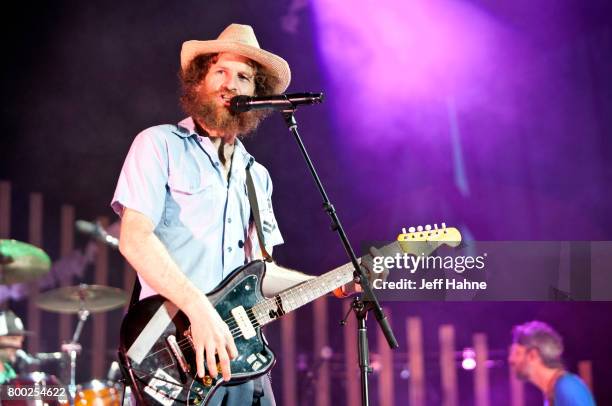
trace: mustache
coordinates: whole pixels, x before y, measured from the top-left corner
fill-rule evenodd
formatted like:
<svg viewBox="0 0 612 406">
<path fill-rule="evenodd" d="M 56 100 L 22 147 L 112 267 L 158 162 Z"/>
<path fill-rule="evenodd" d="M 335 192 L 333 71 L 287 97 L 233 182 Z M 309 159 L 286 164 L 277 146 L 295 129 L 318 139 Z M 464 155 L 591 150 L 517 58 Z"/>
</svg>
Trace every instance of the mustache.
<svg viewBox="0 0 612 406">
<path fill-rule="evenodd" d="M 221 89 L 219 90 L 214 92 L 213 94 L 217 96 L 226 96 L 233 97 L 238 95 L 238 92 L 227 89 Z"/>
</svg>

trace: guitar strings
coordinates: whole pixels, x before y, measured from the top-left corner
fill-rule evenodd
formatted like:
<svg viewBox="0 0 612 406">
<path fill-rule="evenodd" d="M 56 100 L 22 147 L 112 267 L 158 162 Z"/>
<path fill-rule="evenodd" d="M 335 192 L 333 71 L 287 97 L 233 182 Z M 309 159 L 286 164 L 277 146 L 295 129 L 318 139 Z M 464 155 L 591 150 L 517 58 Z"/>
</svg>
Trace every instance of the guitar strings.
<svg viewBox="0 0 612 406">
<path fill-rule="evenodd" d="M 255 313 L 255 311 L 259 312 L 263 310 L 262 315 L 266 315 L 265 310 L 272 311 L 279 308 L 278 307 L 275 299 L 267 299 L 255 304 L 252 308 L 246 309 L 248 319 L 251 323 L 254 329 L 261 326 Z M 332 291 L 324 288 L 323 292 L 317 292 L 317 296 L 315 298 L 311 298 L 307 293 L 305 294 L 299 293 L 305 288 L 307 288 L 314 283 L 314 280 L 305 282 L 301 287 L 299 291 L 292 289 L 284 293 L 283 301 L 290 303 L 288 299 L 292 296 L 299 296 L 308 300 L 312 300 L 325 294 Z M 242 334 L 238 333 L 242 330 L 233 316 L 231 316 L 223 321 L 228 325 L 233 338 L 238 338 Z M 189 337 L 176 341 L 177 344 L 181 350 L 190 350 L 196 352 L 192 342 Z M 163 348 L 153 353 L 152 353 L 144 358 L 148 358 L 168 349 L 167 348 Z M 338 278 L 335 276 L 335 280 L 331 280 L 330 282 L 338 282 Z M 270 316 L 271 321 L 274 317 Z M 338 269 L 338 271 L 343 270 L 345 269 Z"/>
<path fill-rule="evenodd" d="M 252 324 L 254 329 L 261 326 L 254 311 L 267 310 L 275 310 L 276 302 L 270 299 L 267 299 L 254 305 L 253 307 L 246 310 L 249 320 Z M 233 316 L 224 320 L 230 329 L 233 339 L 240 337 L 240 328 L 237 322 Z M 193 346 L 192 341 L 188 338 L 177 340 L 177 344 L 181 350 L 195 350 Z M 144 358 L 148 358 L 166 350 L 166 348 L 163 348 L 150 354 Z"/>
<path fill-rule="evenodd" d="M 258 303 L 251 308 L 247 309 L 248 319 L 252 324 L 254 329 L 260 327 L 255 311 L 259 312 L 261 310 L 274 310 L 277 306 L 275 300 L 267 299 L 259 303 Z M 241 330 L 235 318 L 232 316 L 223 321 L 228 325 L 233 338 L 237 338 L 241 335 L 237 333 Z M 192 347 L 191 341 L 187 338 L 176 341 L 181 349 Z M 296 292 L 295 293 L 291 292 L 292 296 L 293 295 L 297 294 L 303 297 L 305 296 Z M 309 298 L 309 295 L 304 297 Z"/>
<path fill-rule="evenodd" d="M 257 328 L 261 326 L 254 311 L 260 312 L 260 310 L 266 310 L 273 311 L 277 307 L 275 299 L 267 299 L 256 304 L 251 308 L 247 310 L 248 319 L 252 324 L 253 328 Z M 236 320 L 233 316 L 223 320 L 228 326 L 233 338 L 237 338 L 241 335 L 239 333 L 241 329 Z M 189 338 L 185 338 L 176 341 L 181 350 L 193 348 L 192 342 Z M 294 296 L 298 295 L 309 299 L 309 295 L 303 295 L 297 292 L 286 292 L 285 296 Z M 164 350 L 163 348 L 149 355 L 152 356 Z M 307 288 L 310 281 L 304 284 L 303 288 Z M 287 297 L 285 299 L 286 302 Z"/>
<path fill-rule="evenodd" d="M 277 307 L 274 299 L 265 299 L 265 300 L 254 305 L 250 310 L 263 307 L 269 307 L 268 311 L 269 310 L 274 310 L 275 307 Z M 293 291 L 291 289 L 283 294 L 287 297 L 285 297 L 285 301 L 292 296 L 296 296 L 298 295 L 303 298 L 305 297 L 308 301 L 312 299 L 306 294 L 305 296 L 297 291 Z M 230 318 L 223 320 L 230 328 L 236 328 L 229 323 L 237 323 L 232 315 Z M 314 279 L 303 283 L 301 289 L 306 288 L 315 283 L 318 279 Z M 327 278 L 332 280 L 329 282 L 337 282 L 338 278 L 334 275 L 333 279 L 330 274 Z M 323 295 L 333 290 L 324 289 Z M 336 271 L 345 271 L 346 265 Z M 254 318 L 249 316 L 249 320 L 252 322 L 255 321 Z M 317 283 L 321 283 L 320 279 Z"/>
<path fill-rule="evenodd" d="M 192 341 L 188 338 L 184 338 L 176 341 L 181 350 L 189 349 L 193 349 Z M 252 309 L 259 305 L 256 305 L 252 308 L 247 310 L 247 313 L 250 313 L 249 318 L 254 328 L 257 328 L 261 326 L 257 320 L 257 316 L 253 313 Z M 242 334 L 236 334 L 240 331 L 240 327 L 236 327 L 230 330 L 233 338 L 238 338 Z M 148 355 L 147 358 L 155 355 L 167 349 L 163 348 Z M 236 320 L 232 317 L 227 319 L 228 320 Z M 263 302 L 260 303 L 263 304 Z"/>
<path fill-rule="evenodd" d="M 272 311 L 277 308 L 276 301 L 272 299 L 267 299 L 259 303 L 258 303 L 251 308 L 247 309 L 248 319 L 252 323 L 254 328 L 260 327 L 255 311 L 266 310 Z M 235 334 L 240 330 L 238 323 L 233 316 L 224 320 L 224 321 L 228 326 L 233 337 L 236 338 L 240 336 Z M 308 295 L 299 294 L 296 290 L 295 292 L 287 292 L 292 296 L 300 295 L 302 298 L 311 299 Z M 177 342 L 179 345 L 187 343 L 187 344 L 191 345 L 188 339 L 184 339 Z M 288 298 L 286 296 L 285 300 L 286 302 Z M 307 283 L 304 285 L 308 285 L 308 281 Z"/>
</svg>

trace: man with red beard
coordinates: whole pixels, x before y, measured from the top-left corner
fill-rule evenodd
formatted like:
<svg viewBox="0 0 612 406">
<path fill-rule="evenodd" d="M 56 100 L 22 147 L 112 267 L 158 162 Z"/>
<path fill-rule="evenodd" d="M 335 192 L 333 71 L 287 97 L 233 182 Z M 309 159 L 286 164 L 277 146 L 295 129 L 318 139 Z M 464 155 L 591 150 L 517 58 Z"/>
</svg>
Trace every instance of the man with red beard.
<svg viewBox="0 0 612 406">
<path fill-rule="evenodd" d="M 224 381 L 231 379 L 230 360 L 238 355 L 230 330 L 205 295 L 215 287 L 235 269 L 254 259 L 263 258 L 253 220 L 246 187 L 246 167 L 250 168 L 256 193 L 266 252 L 271 253 L 273 246 L 283 243 L 272 208 L 272 184 L 268 171 L 251 156 L 240 141 L 240 137 L 254 131 L 265 114 L 260 112 L 233 114 L 229 108 L 229 100 L 236 95 L 260 96 L 284 92 L 290 83 L 290 69 L 285 60 L 260 48 L 251 26 L 232 24 L 222 32 L 216 41 L 186 41 L 182 47 L 180 76 L 182 88 L 181 105 L 189 117 L 175 125 L 160 125 L 146 129 L 135 138 L 123 166 L 111 206 L 121 218 L 120 251 L 137 271 L 142 287 L 141 298 L 157 293 L 170 300 L 189 317 L 191 325 L 191 335 L 196 353 L 197 374 L 203 378 L 205 363 L 214 378 L 217 374 L 215 353 L 218 357 Z M 264 376 L 255 382 L 251 381 L 236 386 L 224 387 L 215 395 L 213 404 L 222 403 L 226 405 L 275 404 L 268 377 Z M 281 267 L 272 262 L 266 265 L 267 271 L 263 286 L 264 294 L 270 296 L 313 277 Z"/>
</svg>

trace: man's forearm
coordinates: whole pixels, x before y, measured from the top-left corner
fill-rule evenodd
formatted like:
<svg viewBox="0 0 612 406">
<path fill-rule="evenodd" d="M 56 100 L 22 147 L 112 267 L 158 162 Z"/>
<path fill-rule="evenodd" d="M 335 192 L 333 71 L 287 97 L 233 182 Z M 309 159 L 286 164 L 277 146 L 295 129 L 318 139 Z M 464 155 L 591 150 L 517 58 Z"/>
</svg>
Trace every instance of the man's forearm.
<svg viewBox="0 0 612 406">
<path fill-rule="evenodd" d="M 203 305 L 213 307 L 206 297 L 185 275 L 178 267 L 161 242 L 153 233 L 131 224 L 128 216 L 123 217 L 120 241 L 120 251 L 145 282 L 156 292 L 172 302 L 189 316 L 193 312 L 201 311 Z"/>
<path fill-rule="evenodd" d="M 270 297 L 299 284 L 312 279 L 316 276 L 309 275 L 280 266 L 273 262 L 266 262 L 266 274 L 264 278 L 262 288 L 264 295 Z"/>
</svg>

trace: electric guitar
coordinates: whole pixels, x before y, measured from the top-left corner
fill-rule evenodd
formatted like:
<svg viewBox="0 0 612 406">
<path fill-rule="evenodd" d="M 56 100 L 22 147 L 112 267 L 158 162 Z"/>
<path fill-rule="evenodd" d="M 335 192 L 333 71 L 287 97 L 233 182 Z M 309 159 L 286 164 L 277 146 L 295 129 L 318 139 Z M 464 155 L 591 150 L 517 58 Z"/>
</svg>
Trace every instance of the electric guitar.
<svg viewBox="0 0 612 406">
<path fill-rule="evenodd" d="M 221 385 L 241 383 L 263 375 L 272 368 L 276 360 L 274 352 L 269 348 L 261 330 L 263 326 L 353 280 L 353 267 L 351 262 L 318 277 L 291 288 L 271 298 L 264 297 L 262 293 L 262 281 L 265 276 L 265 263 L 258 260 L 236 269 L 211 292 L 207 296 L 231 331 L 240 356 L 230 362 L 232 378 L 229 382 L 224 382 L 220 374 L 214 379 L 206 372 L 204 379 L 197 376 L 194 350 L 188 334 L 189 320 L 175 305 L 159 295 L 149 297 L 131 306 L 121 325 L 119 354 L 120 364 L 139 402 L 144 404 L 179 405 L 206 405 L 214 393 Z M 413 228 L 399 235 L 397 241 L 379 249 L 384 256 L 395 253 L 422 254 L 428 255 L 443 244 L 455 247 L 461 242 L 461 233 L 456 228 L 446 228 L 443 223 L 441 228 Z M 371 256 L 365 255 L 360 262 L 371 260 Z"/>
</svg>

